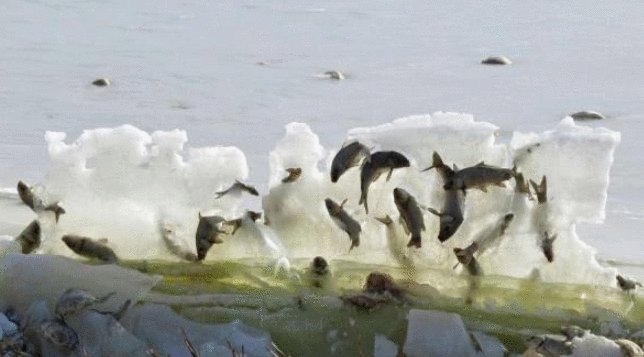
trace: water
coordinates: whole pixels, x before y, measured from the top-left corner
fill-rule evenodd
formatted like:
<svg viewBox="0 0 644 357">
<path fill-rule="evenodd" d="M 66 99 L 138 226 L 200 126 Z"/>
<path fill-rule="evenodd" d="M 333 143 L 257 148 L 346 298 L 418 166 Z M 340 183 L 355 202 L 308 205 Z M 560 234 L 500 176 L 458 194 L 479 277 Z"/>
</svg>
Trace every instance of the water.
<svg viewBox="0 0 644 357">
<path fill-rule="evenodd" d="M 326 147 L 338 146 L 349 128 L 380 123 L 409 114 L 447 110 L 473 113 L 478 120 L 490 121 L 505 130 L 540 131 L 553 127 L 566 113 L 579 110 L 600 110 L 610 118 L 592 126 L 602 125 L 622 133 L 622 141 L 614 157 L 605 224 L 578 226 L 579 236 L 598 249 L 602 258 L 643 264 L 644 245 L 638 232 L 644 218 L 644 194 L 639 178 L 644 173 L 639 158 L 644 142 L 639 140 L 644 116 L 641 34 L 644 29 L 643 3 L 623 1 L 589 5 L 583 2 L 456 2 L 442 3 L 378 1 L 332 2 L 295 1 L 215 3 L 194 1 L 172 2 L 143 1 L 132 3 L 122 0 L 97 2 L 4 0 L 0 5 L 0 21 L 3 25 L 0 56 L 0 187 L 13 187 L 19 178 L 35 181 L 43 180 L 48 160 L 43 136 L 45 130 L 66 131 L 73 139 L 85 129 L 130 123 L 148 131 L 179 128 L 187 130 L 191 146 L 236 145 L 246 153 L 250 168 L 250 180 L 264 185 L 268 175 L 268 152 L 283 134 L 283 124 L 296 120 L 310 124 Z M 509 56 L 515 63 L 509 67 L 488 67 L 477 64 L 483 57 L 498 54 Z M 349 80 L 338 82 L 319 79 L 316 75 L 332 68 L 348 72 Z M 109 88 L 94 88 L 88 83 L 105 75 L 115 83 Z"/>
</svg>

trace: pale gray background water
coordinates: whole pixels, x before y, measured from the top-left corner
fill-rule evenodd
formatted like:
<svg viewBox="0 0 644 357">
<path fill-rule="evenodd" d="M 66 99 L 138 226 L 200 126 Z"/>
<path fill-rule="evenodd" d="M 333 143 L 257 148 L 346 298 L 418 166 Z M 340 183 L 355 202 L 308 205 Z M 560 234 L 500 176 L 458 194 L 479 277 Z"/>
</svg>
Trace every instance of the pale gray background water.
<svg viewBox="0 0 644 357">
<path fill-rule="evenodd" d="M 586 109 L 599 110 L 610 117 L 599 124 L 623 133 L 612 171 L 606 225 L 578 227 L 582 238 L 599 249 L 601 257 L 644 263 L 644 189 L 641 155 L 644 150 L 644 1 L 613 1 L 601 3 L 586 1 L 447 1 L 439 3 L 420 0 L 400 1 L 183 1 L 140 0 L 83 1 L 65 0 L 49 1 L 1 0 L 0 6 L 0 187 L 14 186 L 19 177 L 32 181 L 43 179 L 47 159 L 43 135 L 45 130 L 65 131 L 74 139 L 83 129 L 131 123 L 147 131 L 180 128 L 187 130 L 191 146 L 238 145 L 247 154 L 251 168 L 251 181 L 264 182 L 268 176 L 267 153 L 283 133 L 283 125 L 293 120 L 308 122 L 327 146 L 340 144 L 347 129 L 389 121 L 396 117 L 439 110 L 469 112 L 506 130 L 541 131 L 553 127 L 566 113 Z M 477 64 L 482 57 L 503 53 L 515 62 L 511 67 L 488 67 Z M 348 72 L 350 79 L 338 83 L 314 77 L 331 68 Z M 94 88 L 88 83 L 104 75 L 115 82 L 110 88 Z"/>
</svg>

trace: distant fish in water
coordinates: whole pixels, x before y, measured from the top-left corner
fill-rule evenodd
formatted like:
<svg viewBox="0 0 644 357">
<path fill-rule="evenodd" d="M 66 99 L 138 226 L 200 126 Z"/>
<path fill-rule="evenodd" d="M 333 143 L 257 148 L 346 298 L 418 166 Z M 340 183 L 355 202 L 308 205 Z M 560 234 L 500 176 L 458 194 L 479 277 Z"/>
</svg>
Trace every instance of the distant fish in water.
<svg viewBox="0 0 644 357">
<path fill-rule="evenodd" d="M 394 200 L 396 206 L 399 212 L 401 220 L 406 232 L 412 236 L 407 246 L 419 248 L 421 247 L 421 231 L 425 231 L 425 226 L 422 212 L 415 198 L 409 193 L 403 189 L 399 188 L 395 188 L 393 192 Z"/>
<path fill-rule="evenodd" d="M 346 203 L 346 199 L 339 205 L 329 197 L 325 201 L 326 208 L 330 216 L 337 226 L 348 234 L 351 241 L 351 245 L 349 250 L 359 246 L 360 242 L 361 227 L 359 223 L 348 214 L 342 207 Z"/>
<path fill-rule="evenodd" d="M 60 215 L 66 213 L 64 209 L 60 207 L 58 202 L 53 203 L 42 208 L 42 203 L 40 199 L 36 198 L 32 188 L 20 180 L 17 185 L 17 191 L 22 201 L 35 212 L 42 210 L 54 212 L 56 222 L 58 222 Z"/>
<path fill-rule="evenodd" d="M 394 169 L 407 167 L 411 166 L 409 160 L 403 155 L 394 151 L 380 151 L 370 155 L 368 160 L 366 160 L 362 166 L 361 173 L 361 196 L 358 204 L 363 204 L 367 213 L 369 212 L 368 207 L 368 191 L 371 183 L 376 181 L 383 173 L 387 173 L 387 182 L 391 177 Z"/>
<path fill-rule="evenodd" d="M 238 180 L 234 180 L 236 181 L 227 189 L 223 191 L 216 192 L 216 199 L 220 198 L 227 194 L 241 194 L 242 192 L 246 192 L 250 194 L 255 196 L 259 196 L 259 194 L 255 187 L 245 184 Z"/>
<path fill-rule="evenodd" d="M 541 248 L 548 262 L 552 262 L 554 259 L 553 242 L 556 240 L 557 236 L 556 234 L 550 237 L 548 233 L 549 232 L 544 232 L 544 237 L 541 242 Z"/>
<path fill-rule="evenodd" d="M 195 240 L 198 261 L 204 260 L 209 250 L 213 244 L 219 244 L 224 242 L 218 236 L 226 232 L 220 227 L 225 221 L 224 217 L 216 216 L 202 216 L 199 212 L 199 220 L 196 233 Z"/>
<path fill-rule="evenodd" d="M 100 78 L 93 81 L 92 80 L 92 85 L 99 87 L 106 87 L 111 85 L 111 83 L 110 79 L 106 78 Z"/>
<path fill-rule="evenodd" d="M 75 253 L 84 257 L 96 259 L 106 263 L 115 263 L 119 260 L 112 249 L 105 245 L 106 239 L 97 240 L 93 240 L 89 238 L 75 235 L 64 235 L 62 238 L 63 242 Z"/>
<path fill-rule="evenodd" d="M 537 185 L 535 181 L 530 180 L 530 184 L 531 184 L 534 190 L 537 197 L 538 204 L 542 204 L 547 202 L 547 180 L 545 175 L 544 175 L 541 180 L 540 184 Z"/>
<path fill-rule="evenodd" d="M 291 183 L 296 181 L 301 177 L 302 173 L 302 169 L 298 167 L 294 168 L 287 168 L 286 171 L 288 172 L 288 176 L 282 179 L 281 183 Z"/>
<path fill-rule="evenodd" d="M 515 173 L 513 169 L 509 169 L 488 165 L 483 162 L 481 162 L 476 165 L 460 170 L 453 170 L 455 171 L 454 175 L 445 182 L 444 189 L 449 190 L 456 189 L 461 190 L 465 193 L 465 189 L 477 188 L 484 192 L 487 192 L 487 187 L 491 185 L 505 187 L 504 182 L 514 177 Z"/>
<path fill-rule="evenodd" d="M 642 287 L 642 284 L 632 279 L 626 278 L 620 275 L 616 276 L 617 283 L 620 288 L 625 291 L 635 290 L 637 286 Z"/>
<path fill-rule="evenodd" d="M 512 61 L 508 58 L 504 56 L 491 56 L 482 60 L 481 63 L 487 65 L 508 65 L 512 64 Z"/>
<path fill-rule="evenodd" d="M 23 254 L 29 254 L 39 248 L 41 244 L 41 229 L 40 225 L 37 220 L 33 220 L 16 238 L 16 241 L 21 245 Z"/>
<path fill-rule="evenodd" d="M 359 166 L 363 160 L 368 159 L 370 155 L 370 150 L 364 145 L 357 141 L 354 141 L 343 146 L 334 157 L 332 161 L 330 176 L 333 183 L 337 182 L 340 177 L 349 169 L 356 166 Z"/>
<path fill-rule="evenodd" d="M 570 118 L 571 117 L 575 120 L 598 120 L 605 119 L 604 115 L 598 112 L 594 111 L 582 111 L 570 114 Z"/>
</svg>

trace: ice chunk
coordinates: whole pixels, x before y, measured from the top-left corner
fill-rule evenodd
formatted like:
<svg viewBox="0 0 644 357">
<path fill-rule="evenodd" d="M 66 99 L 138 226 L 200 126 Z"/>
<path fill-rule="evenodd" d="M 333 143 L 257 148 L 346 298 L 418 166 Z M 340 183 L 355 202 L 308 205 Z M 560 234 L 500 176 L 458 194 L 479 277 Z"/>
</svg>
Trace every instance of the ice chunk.
<svg viewBox="0 0 644 357">
<path fill-rule="evenodd" d="M 0 299 L 4 300 L 18 311 L 23 311 L 34 302 L 41 300 L 47 301 L 49 305 L 53 307 L 57 299 L 69 288 L 78 288 L 86 290 L 95 296 L 104 296 L 114 291 L 117 295 L 102 305 L 106 308 L 116 310 L 128 299 L 135 302 L 142 298 L 161 278 L 147 275 L 132 270 L 113 265 L 94 266 L 82 264 L 64 257 L 44 255 L 31 255 L 9 254 L 0 261 Z"/>
<path fill-rule="evenodd" d="M 226 324 L 207 325 L 186 320 L 164 305 L 148 304 L 131 309 L 120 322 L 138 338 L 146 341 L 159 352 L 163 355 L 171 355 L 177 357 L 183 356 L 190 357 L 188 351 L 185 347 L 183 331 L 194 346 L 202 351 L 206 351 L 206 355 L 213 355 L 209 351 L 225 352 L 224 355 L 229 355 L 228 340 L 237 352 L 243 348 L 246 356 L 252 357 L 257 356 L 269 356 L 270 336 L 266 333 L 247 326 L 238 321 Z"/>
<path fill-rule="evenodd" d="M 144 356 L 148 348 L 147 344 L 137 338 L 129 332 L 117 321 L 110 314 L 102 314 L 92 310 L 85 310 L 77 314 L 65 318 L 65 322 L 78 334 L 80 344 L 84 349 L 88 356 Z"/>
<path fill-rule="evenodd" d="M 619 346 L 613 341 L 602 336 L 598 336 L 593 334 L 587 333 L 583 338 L 574 338 L 572 342 L 574 346 L 573 353 L 569 356 L 578 357 L 621 357 L 623 356 Z"/>
<path fill-rule="evenodd" d="M 474 331 L 470 333 L 480 350 L 477 347 L 477 356 L 486 357 L 503 357 L 508 355 L 508 351 L 498 338 L 491 336 L 479 331 Z"/>
<path fill-rule="evenodd" d="M 526 178 L 539 182 L 544 174 L 548 179 L 548 195 L 554 210 L 553 215 L 575 222 L 589 222 L 598 223 L 604 220 L 610 168 L 613 162 L 613 154 L 621 138 L 619 133 L 603 128 L 592 128 L 575 124 L 571 117 L 567 117 L 553 130 L 538 134 L 524 134 L 515 132 L 510 145 L 517 160 L 516 165 Z"/>
<path fill-rule="evenodd" d="M 409 311 L 407 335 L 403 349 L 404 354 L 409 357 L 454 356 L 475 356 L 476 353 L 471 343 L 470 337 L 464 326 L 462 319 L 458 314 L 432 310 L 421 310 L 413 309 Z"/>
<path fill-rule="evenodd" d="M 6 335 L 12 334 L 18 331 L 18 328 L 15 323 L 14 323 L 7 318 L 5 314 L 1 313 L 0 314 L 0 339 L 1 337 L 1 333 L 8 334 Z"/>
<path fill-rule="evenodd" d="M 398 347 L 395 343 L 391 341 L 386 337 L 376 333 L 374 343 L 374 357 L 396 357 L 398 354 Z"/>
</svg>

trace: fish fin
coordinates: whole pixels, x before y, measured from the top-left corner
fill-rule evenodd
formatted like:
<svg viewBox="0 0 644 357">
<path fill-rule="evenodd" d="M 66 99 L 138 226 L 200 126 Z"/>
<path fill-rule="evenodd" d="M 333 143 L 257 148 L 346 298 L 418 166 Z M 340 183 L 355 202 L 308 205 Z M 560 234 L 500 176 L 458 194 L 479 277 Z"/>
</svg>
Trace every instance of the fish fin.
<svg viewBox="0 0 644 357">
<path fill-rule="evenodd" d="M 364 205 L 366 214 L 370 213 L 369 212 L 368 205 L 368 203 L 366 196 L 363 203 L 364 203 Z"/>
<path fill-rule="evenodd" d="M 486 162 L 482 161 L 480 162 L 473 166 L 483 166 L 486 164 L 484 163 Z"/>
<path fill-rule="evenodd" d="M 419 236 L 412 236 L 410 240 L 407 245 L 407 247 L 414 247 L 418 249 L 421 248 L 421 237 Z"/>
<path fill-rule="evenodd" d="M 426 207 L 426 210 L 435 215 L 439 217 L 443 216 L 444 214 L 441 213 L 434 209 L 430 207 Z"/>
<path fill-rule="evenodd" d="M 455 164 L 453 164 L 453 171 L 455 172 L 459 171 L 459 169 L 457 165 Z"/>
<path fill-rule="evenodd" d="M 460 262 L 457 262 L 453 267 L 452 269 L 454 270 L 459 266 Z"/>
<path fill-rule="evenodd" d="M 198 218 L 201 219 L 202 217 L 201 213 L 199 211 L 198 213 Z"/>
<path fill-rule="evenodd" d="M 347 203 L 348 199 L 349 198 L 345 198 L 342 202 L 341 201 L 340 208 L 344 208 L 342 207 Z"/>
<path fill-rule="evenodd" d="M 390 168 L 388 173 L 387 176 L 386 180 L 387 182 L 391 179 L 393 172 L 394 169 L 392 168 L 394 167 Z"/>
<path fill-rule="evenodd" d="M 384 216 L 386 217 L 375 217 L 375 219 L 382 223 L 386 225 L 389 225 L 394 222 L 393 221 L 389 215 Z"/>
<path fill-rule="evenodd" d="M 435 168 L 435 167 L 436 166 L 432 165 L 420 171 L 423 172 L 427 171 L 429 170 Z"/>
</svg>

